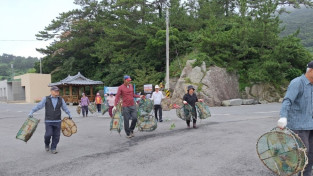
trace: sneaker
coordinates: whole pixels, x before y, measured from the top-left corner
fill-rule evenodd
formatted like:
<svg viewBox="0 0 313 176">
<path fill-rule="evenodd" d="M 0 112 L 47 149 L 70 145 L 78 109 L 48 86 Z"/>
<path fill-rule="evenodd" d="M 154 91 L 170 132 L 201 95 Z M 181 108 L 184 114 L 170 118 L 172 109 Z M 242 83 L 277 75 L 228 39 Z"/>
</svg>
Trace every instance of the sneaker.
<svg viewBox="0 0 313 176">
<path fill-rule="evenodd" d="M 163 122 L 162 118 L 159 122 Z"/>
<path fill-rule="evenodd" d="M 131 138 L 132 136 L 131 135 L 127 135 L 126 138 Z"/>
<path fill-rule="evenodd" d="M 55 150 L 51 150 L 52 155 L 53 154 L 57 154 L 58 152 L 54 149 Z"/>
<path fill-rule="evenodd" d="M 45 149 L 48 153 L 49 149 L 49 146 L 45 146 Z"/>
</svg>

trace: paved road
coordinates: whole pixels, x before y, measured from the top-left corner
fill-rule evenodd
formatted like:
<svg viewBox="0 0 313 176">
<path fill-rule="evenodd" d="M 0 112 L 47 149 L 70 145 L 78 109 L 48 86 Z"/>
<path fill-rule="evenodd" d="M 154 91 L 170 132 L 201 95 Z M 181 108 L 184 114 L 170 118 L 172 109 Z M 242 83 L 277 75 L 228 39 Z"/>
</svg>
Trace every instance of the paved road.
<svg viewBox="0 0 313 176">
<path fill-rule="evenodd" d="M 59 154 L 52 154 L 44 150 L 43 136 L 44 132 L 44 109 L 33 115 L 41 121 L 35 133 L 27 144 L 20 140 L 15 139 L 16 134 L 26 118 L 28 113 L 35 104 L 0 104 L 0 176 L 7 176 L 43 176 L 51 175 L 94 176 L 111 175 L 152 176 L 157 175 L 180 176 L 204 176 L 272 176 L 271 172 L 263 165 L 257 156 L 255 147 L 258 137 L 274 127 L 278 118 L 280 104 L 251 105 L 234 107 L 211 107 L 212 118 L 200 121 L 197 129 L 187 129 L 184 121 L 177 118 L 174 111 L 164 112 L 164 119 L 168 120 L 158 124 L 158 128 L 152 132 L 135 132 L 135 138 L 127 139 L 123 131 L 120 136 L 116 131 L 110 132 L 109 127 L 110 118 L 106 115 L 99 117 L 94 116 L 86 118 L 79 117 L 76 113 L 75 107 L 69 107 L 74 117 L 73 118 L 78 127 L 78 133 L 68 138 L 62 135 L 58 148 Z M 173 122 L 177 126 L 171 131 L 170 126 Z"/>
</svg>

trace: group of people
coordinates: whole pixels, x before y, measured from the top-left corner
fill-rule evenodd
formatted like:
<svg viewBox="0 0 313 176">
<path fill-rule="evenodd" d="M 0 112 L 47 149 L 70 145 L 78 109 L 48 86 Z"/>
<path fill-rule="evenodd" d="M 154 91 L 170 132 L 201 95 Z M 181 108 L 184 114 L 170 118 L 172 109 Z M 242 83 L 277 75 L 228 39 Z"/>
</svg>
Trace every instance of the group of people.
<svg viewBox="0 0 313 176">
<path fill-rule="evenodd" d="M 101 113 L 101 106 L 104 102 L 105 103 L 109 106 L 109 114 L 111 118 L 113 117 L 113 113 L 112 110 L 114 106 L 115 97 L 113 93 L 110 93 L 110 94 L 108 97 L 107 94 L 104 94 L 104 100 L 103 102 L 101 95 L 100 97 L 100 93 L 97 93 L 95 99 L 94 103 L 96 104 L 97 109 L 98 113 Z M 82 96 L 80 102 L 80 107 L 81 105 L 83 117 L 87 117 L 88 115 L 88 107 L 90 103 L 89 99 L 84 92 L 83 94 L 82 92 Z"/>
<path fill-rule="evenodd" d="M 45 121 L 46 131 L 44 136 L 45 150 L 47 151 L 51 150 L 53 154 L 57 154 L 56 148 L 60 138 L 61 122 L 61 109 L 67 113 L 70 119 L 72 118 L 70 111 L 68 109 L 64 99 L 59 96 L 59 88 L 55 86 L 51 86 L 51 95 L 43 98 L 29 113 L 29 117 L 33 117 L 33 113 L 45 107 Z M 131 84 L 132 79 L 127 74 L 124 78 L 124 82 L 118 89 L 116 96 L 114 96 L 111 92 L 109 97 L 105 96 L 105 102 L 107 102 L 109 106 L 109 115 L 112 117 L 117 105 L 121 99 L 122 103 L 122 110 L 124 121 L 124 128 L 127 138 L 131 138 L 134 137 L 134 130 L 136 126 L 137 120 L 137 112 L 135 103 L 134 98 L 142 98 L 142 96 L 135 94 L 133 87 Z M 162 107 L 161 105 L 162 99 L 166 98 L 160 90 L 159 86 L 156 84 L 155 89 L 150 98 L 154 103 L 155 118 L 160 122 L 163 122 L 162 115 Z M 183 104 L 190 104 L 193 108 L 192 114 L 193 118 L 193 128 L 196 128 L 196 122 L 197 118 L 195 106 L 195 102 L 203 100 L 197 98 L 196 94 L 194 92 L 195 90 L 193 86 L 188 86 L 188 90 L 187 94 L 183 98 Z M 88 117 L 88 105 L 91 103 L 85 93 L 83 93 L 80 104 L 82 108 L 83 117 Z M 103 101 L 99 93 L 98 92 L 95 98 L 95 103 L 97 107 L 98 112 L 101 112 L 101 105 Z M 190 121 L 187 120 L 187 127 L 190 128 Z M 131 125 L 128 124 L 131 119 Z"/>
</svg>

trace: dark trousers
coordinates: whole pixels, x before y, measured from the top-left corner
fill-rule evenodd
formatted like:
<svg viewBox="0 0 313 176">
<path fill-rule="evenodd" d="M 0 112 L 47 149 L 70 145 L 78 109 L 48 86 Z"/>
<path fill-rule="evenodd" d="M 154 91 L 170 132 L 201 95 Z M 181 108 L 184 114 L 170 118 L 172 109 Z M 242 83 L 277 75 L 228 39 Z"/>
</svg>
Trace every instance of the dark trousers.
<svg viewBox="0 0 313 176">
<path fill-rule="evenodd" d="M 82 113 L 84 117 L 86 115 L 87 117 L 88 113 L 88 106 L 82 106 Z"/>
<path fill-rule="evenodd" d="M 101 104 L 96 104 L 98 112 L 100 113 L 101 111 Z"/>
<path fill-rule="evenodd" d="M 46 130 L 44 138 L 45 145 L 49 147 L 51 139 L 52 137 L 51 150 L 55 150 L 57 146 L 58 142 L 59 143 L 61 127 L 61 122 L 45 122 L 45 126 Z"/>
<path fill-rule="evenodd" d="M 109 106 L 109 114 L 112 119 L 113 116 L 113 112 L 112 111 L 114 106 Z"/>
<path fill-rule="evenodd" d="M 162 120 L 162 109 L 161 105 L 154 105 L 155 118 L 158 120 Z M 158 114 L 158 110 L 159 112 L 159 119 L 157 115 Z"/>
<path fill-rule="evenodd" d="M 308 163 L 303 173 L 303 176 L 312 176 L 313 157 L 313 130 L 293 130 L 302 140 L 307 149 Z M 299 173 L 299 176 L 301 176 L 301 173 Z"/>
<path fill-rule="evenodd" d="M 193 118 L 193 122 L 195 125 L 197 118 L 196 108 L 194 106 L 192 109 L 191 116 L 192 120 Z M 190 123 L 191 118 L 190 120 L 186 120 L 187 125 L 191 124 Z"/>
<path fill-rule="evenodd" d="M 124 106 L 122 110 L 124 121 L 124 127 L 126 135 L 130 135 L 131 132 L 133 132 L 136 126 L 137 118 L 137 112 L 135 104 L 134 106 L 125 107 Z M 129 126 L 129 120 L 132 120 L 130 128 Z"/>
</svg>

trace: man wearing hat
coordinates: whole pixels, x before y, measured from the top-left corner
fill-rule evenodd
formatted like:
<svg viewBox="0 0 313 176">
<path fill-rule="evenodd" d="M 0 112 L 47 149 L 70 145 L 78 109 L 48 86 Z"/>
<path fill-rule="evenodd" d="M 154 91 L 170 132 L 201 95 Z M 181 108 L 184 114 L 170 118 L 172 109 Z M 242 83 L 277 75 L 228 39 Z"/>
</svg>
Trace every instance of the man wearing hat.
<svg viewBox="0 0 313 176">
<path fill-rule="evenodd" d="M 124 78 L 124 83 L 120 86 L 119 87 L 117 93 L 115 97 L 115 101 L 113 111 L 114 112 L 116 108 L 116 106 L 119 102 L 121 97 L 122 99 L 122 112 L 124 120 L 124 129 L 127 136 L 127 138 L 135 137 L 134 136 L 134 130 L 136 126 L 137 118 L 137 112 L 135 104 L 134 97 L 139 99 L 140 95 L 138 95 L 134 94 L 134 90 L 132 85 L 130 84 L 131 80 L 131 77 L 127 75 L 125 75 Z M 129 125 L 129 120 L 132 120 L 131 125 L 130 127 Z"/>
<path fill-rule="evenodd" d="M 282 105 L 280 112 L 280 118 L 278 121 L 277 126 L 283 130 L 286 126 L 294 132 L 301 138 L 305 145 L 307 149 L 308 159 L 308 163 L 303 173 L 303 176 L 311 176 L 312 172 L 313 160 L 313 93 L 312 95 L 313 89 L 313 60 L 307 66 L 306 73 L 292 80 L 289 85 L 285 96 L 283 100 Z"/>
<path fill-rule="evenodd" d="M 183 102 L 184 104 L 188 104 L 192 106 L 192 110 L 191 114 L 193 119 L 193 128 L 197 128 L 196 125 L 197 115 L 196 110 L 195 103 L 199 101 L 201 102 L 203 101 L 202 99 L 198 99 L 195 93 L 194 92 L 195 90 L 193 86 L 189 84 L 187 92 L 184 96 L 183 98 Z M 190 119 L 188 120 L 186 120 L 187 126 L 189 129 L 190 127 Z"/>
<path fill-rule="evenodd" d="M 153 92 L 151 97 L 150 99 L 154 101 L 154 106 L 155 118 L 160 122 L 164 121 L 162 119 L 162 111 L 161 102 L 163 98 L 164 100 L 165 96 L 161 93 L 163 92 L 159 91 L 160 88 L 157 84 L 155 87 L 155 91 Z M 158 110 L 159 112 L 159 119 L 157 115 L 158 114 Z"/>
<path fill-rule="evenodd" d="M 61 108 L 67 113 L 70 119 L 71 119 L 71 115 L 64 100 L 64 99 L 59 96 L 59 88 L 56 86 L 52 86 L 50 90 L 51 90 L 51 95 L 42 98 L 42 100 L 33 108 L 32 109 L 29 114 L 29 117 L 33 117 L 33 113 L 45 107 L 45 127 L 46 131 L 44 136 L 45 150 L 48 151 L 51 149 L 51 153 L 55 154 L 57 153 L 56 148 L 58 143 L 59 143 L 61 127 Z M 52 137 L 52 142 L 50 147 L 50 143 Z"/>
</svg>

